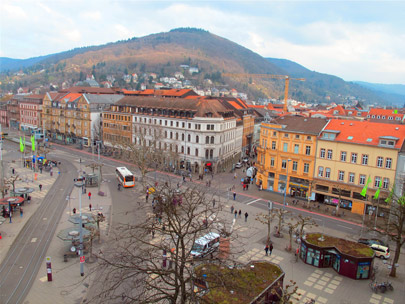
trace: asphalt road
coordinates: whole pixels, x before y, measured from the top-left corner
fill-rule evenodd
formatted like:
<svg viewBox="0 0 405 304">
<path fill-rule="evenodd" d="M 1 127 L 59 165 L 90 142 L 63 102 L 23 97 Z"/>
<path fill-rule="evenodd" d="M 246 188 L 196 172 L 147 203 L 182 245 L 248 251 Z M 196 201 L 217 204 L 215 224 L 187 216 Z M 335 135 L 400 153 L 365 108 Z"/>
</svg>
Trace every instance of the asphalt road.
<svg viewBox="0 0 405 304">
<path fill-rule="evenodd" d="M 82 161 L 83 165 L 82 170 L 91 170 L 84 165 L 97 160 L 97 155 L 93 155 L 86 150 L 78 150 L 63 146 L 53 145 L 52 156 L 57 155 L 62 160 L 61 173 L 54 185 L 45 197 L 41 205 L 36 212 L 28 221 L 16 239 L 0 267 L 0 303 L 22 303 L 30 288 L 40 266 L 43 267 L 42 262 L 67 202 L 65 198 L 70 193 L 73 186 L 73 178 L 77 177 L 77 172 L 72 163 Z M 132 222 L 135 217 L 139 195 L 135 190 L 117 192 L 116 181 L 114 176 L 115 166 L 126 165 L 132 170 L 137 171 L 125 162 L 102 156 L 103 165 L 103 177 L 111 181 L 110 189 L 113 200 L 112 224 Z M 359 234 L 361 229 L 359 225 L 340 218 L 331 217 L 289 206 L 284 206 L 288 211 L 305 215 L 310 215 L 317 221 L 320 226 L 328 227 L 346 233 Z M 266 211 L 268 207 L 268 200 L 246 193 L 238 193 L 236 200 L 247 205 L 251 205 Z M 181 182 L 181 177 L 168 173 L 150 173 L 151 180 L 155 178 L 160 182 L 167 181 L 173 183 Z M 229 200 L 230 205 L 232 200 L 231 193 L 214 185 L 209 191 L 221 197 L 222 200 Z M 134 211 L 128 212 L 128 197 L 132 197 L 130 209 Z M 275 202 L 273 206 L 278 209 L 282 204 Z M 200 187 L 204 187 L 203 182 Z M 36 238 L 36 242 L 31 241 Z"/>
<path fill-rule="evenodd" d="M 43 261 L 51 240 L 54 234 L 67 202 L 65 199 L 70 192 L 73 184 L 73 179 L 77 176 L 77 172 L 72 165 L 65 160 L 59 168 L 61 173 L 58 177 L 53 186 L 44 198 L 42 203 L 38 208 L 36 212 L 32 215 L 16 238 L 7 255 L 0 266 L 0 303 L 9 304 L 18 304 L 23 302 L 31 287 L 40 267 L 44 267 Z"/>
</svg>

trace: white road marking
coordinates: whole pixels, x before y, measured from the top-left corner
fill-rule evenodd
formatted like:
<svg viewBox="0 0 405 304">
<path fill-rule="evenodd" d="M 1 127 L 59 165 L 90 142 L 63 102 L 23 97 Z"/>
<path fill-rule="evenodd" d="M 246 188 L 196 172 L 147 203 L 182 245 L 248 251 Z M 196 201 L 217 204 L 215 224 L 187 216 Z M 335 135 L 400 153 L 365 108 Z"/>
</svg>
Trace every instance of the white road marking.
<svg viewBox="0 0 405 304">
<path fill-rule="evenodd" d="M 260 200 L 263 200 L 261 199 L 257 199 L 252 201 L 248 203 L 246 204 L 249 205 L 256 202 Z"/>
<path fill-rule="evenodd" d="M 348 229 L 352 230 L 353 228 L 342 225 L 337 224 L 337 226 L 338 226 Z"/>
<path fill-rule="evenodd" d="M 33 243 L 37 241 L 37 238 L 32 238 L 31 242 Z"/>
</svg>

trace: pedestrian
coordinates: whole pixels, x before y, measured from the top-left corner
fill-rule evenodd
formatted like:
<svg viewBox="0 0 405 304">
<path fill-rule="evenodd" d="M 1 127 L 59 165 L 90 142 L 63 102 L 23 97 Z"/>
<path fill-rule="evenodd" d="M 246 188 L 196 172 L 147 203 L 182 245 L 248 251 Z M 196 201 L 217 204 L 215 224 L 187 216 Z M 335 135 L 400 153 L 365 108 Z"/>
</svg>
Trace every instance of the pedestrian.
<svg viewBox="0 0 405 304">
<path fill-rule="evenodd" d="M 231 212 L 233 215 L 234 210 L 234 206 L 232 204 L 231 208 Z"/>
<path fill-rule="evenodd" d="M 155 232 L 153 228 L 151 232 L 152 236 L 152 240 L 154 238 L 155 234 Z"/>
<path fill-rule="evenodd" d="M 248 191 L 249 184 L 246 184 L 246 191 Z"/>
<path fill-rule="evenodd" d="M 248 214 L 246 211 L 245 216 L 245 222 L 247 222 Z"/>
<path fill-rule="evenodd" d="M 242 212 L 240 208 L 238 215 L 239 213 L 239 218 L 241 218 L 241 214 Z"/>
<path fill-rule="evenodd" d="M 271 256 L 273 249 L 273 243 L 271 243 L 269 249 L 270 256 Z"/>
<path fill-rule="evenodd" d="M 20 206 L 20 216 L 22 219 L 23 215 L 23 210 Z"/>
<path fill-rule="evenodd" d="M 146 202 L 148 202 L 149 195 L 149 191 L 147 189 L 146 196 Z"/>
<path fill-rule="evenodd" d="M 246 187 L 246 185 L 245 184 L 241 185 L 243 186 L 243 191 L 245 191 Z"/>
<path fill-rule="evenodd" d="M 215 200 L 214 198 L 212 202 L 213 202 L 213 208 L 215 208 L 216 201 Z"/>
<path fill-rule="evenodd" d="M 90 202 L 89 207 L 90 212 L 92 209 L 92 204 Z"/>
<path fill-rule="evenodd" d="M 40 169 L 40 173 L 42 174 L 43 169 L 42 165 L 39 169 Z"/>
<path fill-rule="evenodd" d="M 89 192 L 88 195 L 89 201 L 91 198 L 91 192 Z"/>
<path fill-rule="evenodd" d="M 268 256 L 269 246 L 267 243 L 264 249 L 265 251 L 265 255 Z"/>
<path fill-rule="evenodd" d="M 234 179 L 238 178 L 237 177 L 236 171 L 234 174 Z"/>
<path fill-rule="evenodd" d="M 42 184 L 39 184 L 39 188 L 41 192 L 42 190 Z"/>
<path fill-rule="evenodd" d="M 12 175 L 16 174 L 15 173 L 15 169 L 13 167 L 12 169 Z"/>
<path fill-rule="evenodd" d="M 236 192 L 233 192 L 233 199 L 236 200 Z"/>
<path fill-rule="evenodd" d="M 186 182 L 185 177 L 183 174 L 183 182 Z"/>
<path fill-rule="evenodd" d="M 234 213 L 235 220 L 237 218 L 237 214 L 238 214 L 237 210 L 235 210 Z"/>
<path fill-rule="evenodd" d="M 76 208 L 73 208 L 73 214 L 76 214 Z"/>
</svg>

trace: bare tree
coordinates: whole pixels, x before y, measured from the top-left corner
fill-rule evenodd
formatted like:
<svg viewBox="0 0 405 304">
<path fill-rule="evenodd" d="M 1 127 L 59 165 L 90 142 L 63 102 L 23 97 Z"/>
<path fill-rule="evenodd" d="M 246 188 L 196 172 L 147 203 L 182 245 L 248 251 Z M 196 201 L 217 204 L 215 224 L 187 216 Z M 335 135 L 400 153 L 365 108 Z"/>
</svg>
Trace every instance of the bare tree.
<svg viewBox="0 0 405 304">
<path fill-rule="evenodd" d="M 102 254 L 98 255 L 97 275 L 102 291 L 91 300 L 96 301 L 120 301 L 127 303 L 155 303 L 159 302 L 168 303 L 191 303 L 195 296 L 192 286 L 193 266 L 194 261 L 191 251 L 196 239 L 210 232 L 220 232 L 212 221 L 205 219 L 217 217 L 218 208 L 213 207 L 212 200 L 207 198 L 205 193 L 195 188 L 189 188 L 182 192 L 171 189 L 170 185 L 156 186 L 154 205 L 156 214 L 147 217 L 138 224 L 118 226 L 115 231 L 115 239 Z M 212 260 L 213 256 L 208 256 L 203 259 Z"/>
<path fill-rule="evenodd" d="M 262 212 L 257 214 L 255 219 L 261 223 L 265 225 L 267 225 L 267 237 L 266 244 L 270 244 L 271 236 L 271 221 L 274 217 L 274 215 L 275 215 L 273 211 L 275 209 L 270 209 L 269 208 L 268 213 L 262 213 Z"/>
<path fill-rule="evenodd" d="M 396 247 L 395 248 L 394 257 L 392 261 L 390 275 L 392 277 L 396 277 L 396 270 L 398 263 L 401 251 L 401 247 L 405 242 L 405 195 L 403 192 L 401 196 L 396 194 L 395 188 L 393 188 L 390 193 L 386 201 L 390 203 L 390 208 L 389 215 L 385 217 L 380 221 L 376 221 L 375 224 L 370 222 L 371 229 L 385 236 L 395 243 Z"/>
<path fill-rule="evenodd" d="M 293 221 L 291 221 L 287 223 L 288 229 L 289 240 L 289 244 L 286 248 L 287 251 L 291 251 L 292 247 L 292 244 L 293 234 L 295 230 L 298 226 L 298 223 L 297 223 L 292 220 Z"/>
<path fill-rule="evenodd" d="M 283 224 L 284 216 L 290 212 L 286 210 L 281 208 L 276 208 L 278 209 L 273 209 L 275 210 L 273 214 L 274 216 L 278 221 L 278 225 L 274 235 L 277 237 L 282 237 L 282 232 L 281 234 Z"/>
<path fill-rule="evenodd" d="M 4 185 L 0 185 L 0 191 L 2 195 L 2 198 L 4 198 L 7 193 L 9 189 L 9 186 Z"/>
<path fill-rule="evenodd" d="M 285 286 L 285 288 L 280 287 L 276 289 L 274 289 L 274 293 L 278 296 L 280 304 L 290 304 L 297 303 L 300 299 L 301 294 L 297 292 L 298 288 L 295 281 L 291 280 L 290 279 L 290 283 Z"/>
<path fill-rule="evenodd" d="M 178 162 L 178 155 L 174 144 L 171 144 L 164 142 L 163 132 L 161 127 L 146 127 L 134 126 L 133 137 L 131 141 L 119 141 L 115 142 L 115 145 L 121 147 L 125 159 L 135 165 L 139 169 L 141 176 L 141 180 L 145 187 L 146 182 L 145 178 L 148 173 L 162 169 L 168 165 L 168 163 L 173 163 Z"/>
<path fill-rule="evenodd" d="M 5 178 L 4 180 L 4 184 L 9 185 L 13 186 L 12 187 L 12 191 L 15 192 L 15 185 L 17 181 L 21 181 L 21 179 L 18 174 L 16 175 L 12 175 L 8 178 Z"/>
<path fill-rule="evenodd" d="M 299 237 L 302 238 L 304 232 L 304 228 L 307 226 L 311 227 L 313 226 L 317 227 L 318 226 L 315 220 L 312 218 L 308 216 L 304 216 L 300 214 L 297 217 L 297 222 L 299 229 Z"/>
</svg>

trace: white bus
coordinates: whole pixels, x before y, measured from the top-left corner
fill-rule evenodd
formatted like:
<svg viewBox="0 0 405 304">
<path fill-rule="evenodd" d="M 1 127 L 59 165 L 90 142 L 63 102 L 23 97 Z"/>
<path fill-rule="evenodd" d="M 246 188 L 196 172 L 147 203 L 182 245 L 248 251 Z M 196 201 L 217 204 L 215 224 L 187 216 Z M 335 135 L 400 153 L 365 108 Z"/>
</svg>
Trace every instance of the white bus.
<svg viewBox="0 0 405 304">
<path fill-rule="evenodd" d="M 121 184 L 125 187 L 133 187 L 135 186 L 135 182 L 134 184 L 135 179 L 134 175 L 125 167 L 117 167 L 116 170 L 116 174 L 117 178 Z"/>
</svg>

